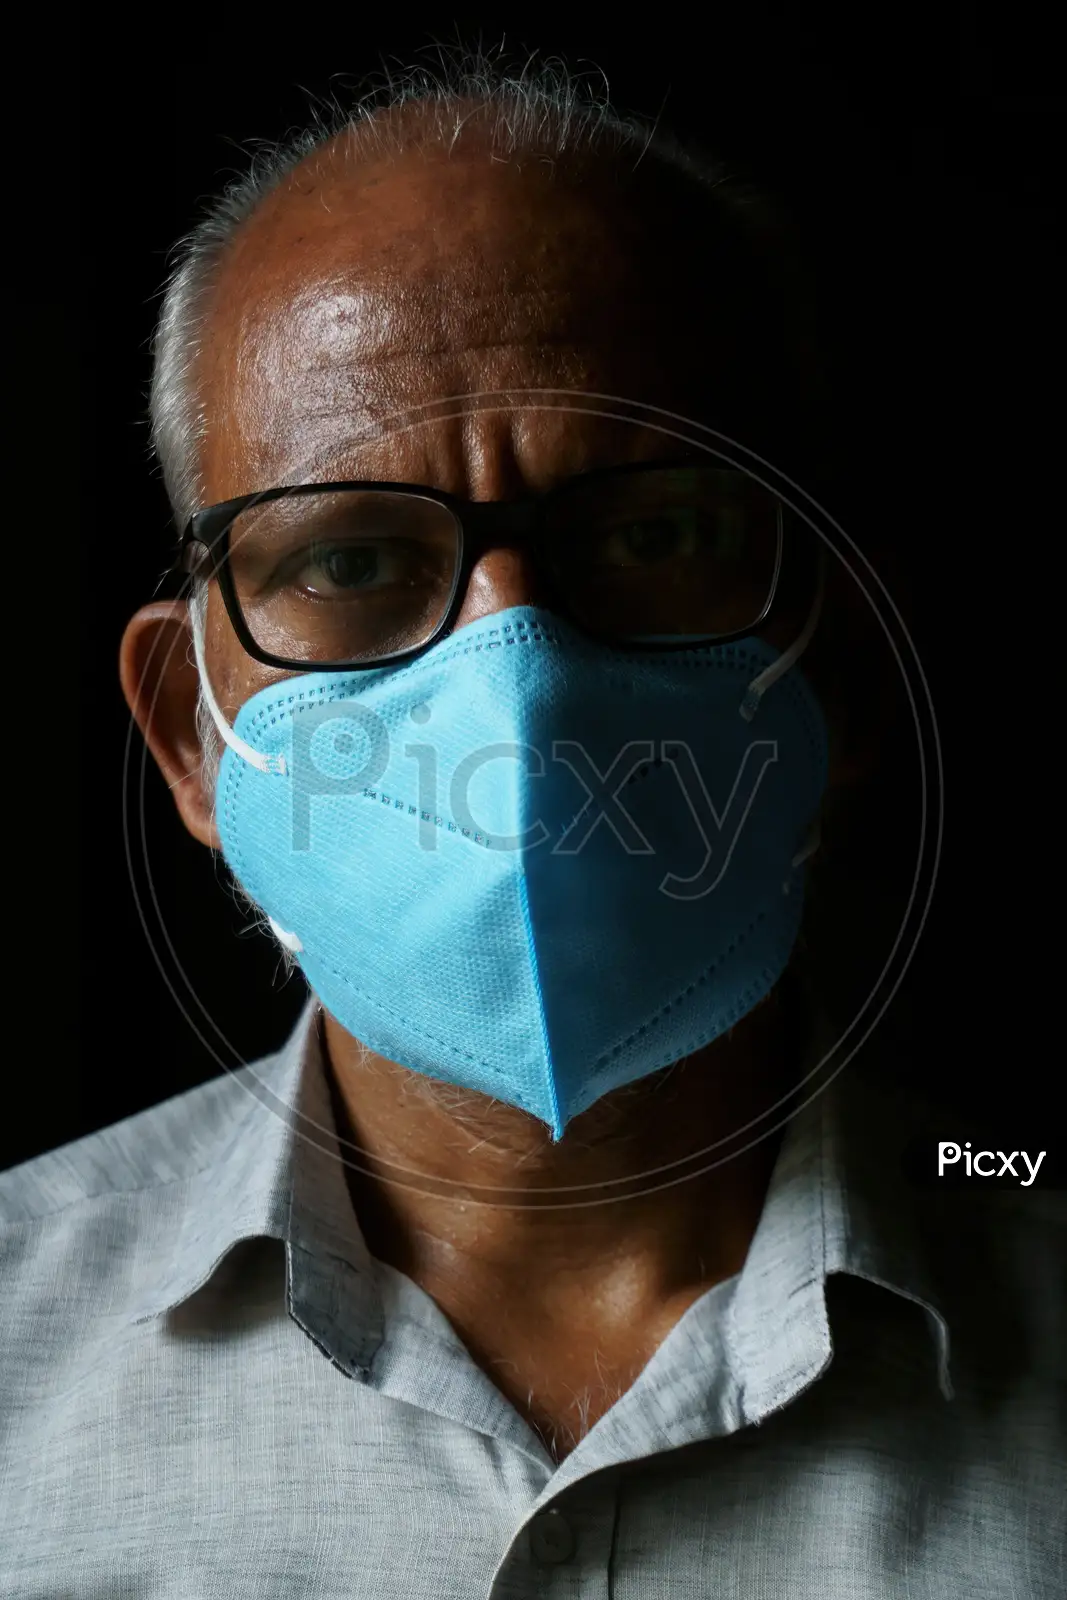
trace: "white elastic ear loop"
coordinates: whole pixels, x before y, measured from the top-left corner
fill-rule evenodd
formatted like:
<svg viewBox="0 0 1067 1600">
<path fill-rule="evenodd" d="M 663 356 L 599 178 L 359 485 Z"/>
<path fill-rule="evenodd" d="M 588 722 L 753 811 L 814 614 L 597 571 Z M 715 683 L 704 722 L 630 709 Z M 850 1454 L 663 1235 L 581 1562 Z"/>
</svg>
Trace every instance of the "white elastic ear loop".
<svg viewBox="0 0 1067 1600">
<path fill-rule="evenodd" d="M 295 954 L 303 950 L 303 945 L 298 936 L 285 930 L 272 918 L 268 917 L 268 923 L 276 939 L 290 952 Z"/>
<path fill-rule="evenodd" d="M 284 776 L 287 769 L 285 758 L 280 755 L 267 755 L 259 752 L 238 736 L 223 717 L 216 700 L 207 673 L 203 646 L 202 613 L 199 605 L 194 602 L 189 605 L 195 657 L 205 702 L 220 735 L 226 744 L 235 754 L 260 771 Z"/>
<path fill-rule="evenodd" d="M 778 659 L 762 672 L 749 684 L 739 709 L 742 719 L 751 722 L 767 689 L 793 666 L 811 641 L 820 618 L 825 588 L 825 550 L 820 550 L 816 593 L 807 619 L 798 637 Z"/>
<path fill-rule="evenodd" d="M 817 816 L 812 823 L 803 845 L 791 861 L 791 868 L 795 869 L 814 855 L 821 846 L 821 819 Z"/>
<path fill-rule="evenodd" d="M 792 859 L 790 866 L 791 873 L 815 854 L 821 846 L 821 819 L 817 816 L 812 822 L 804 843 Z M 783 885 L 783 893 L 788 895 L 792 886 L 792 878 L 788 878 Z"/>
<path fill-rule="evenodd" d="M 286 764 L 283 756 L 265 756 L 239 738 L 223 717 L 213 693 L 207 673 L 203 647 L 202 626 L 202 611 L 195 601 L 190 603 L 190 615 L 195 657 L 204 698 L 216 727 L 227 746 L 240 757 L 259 770 L 284 775 L 286 771 Z M 299 953 L 304 948 L 298 936 L 284 929 L 272 918 L 268 917 L 268 923 L 276 939 L 291 953 Z"/>
</svg>

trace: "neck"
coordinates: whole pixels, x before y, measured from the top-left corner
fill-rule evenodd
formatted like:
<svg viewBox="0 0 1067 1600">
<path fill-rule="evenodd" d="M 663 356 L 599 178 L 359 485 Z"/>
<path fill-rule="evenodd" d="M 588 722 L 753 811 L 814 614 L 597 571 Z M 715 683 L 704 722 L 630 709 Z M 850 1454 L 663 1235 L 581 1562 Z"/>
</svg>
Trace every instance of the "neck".
<svg viewBox="0 0 1067 1600">
<path fill-rule="evenodd" d="M 372 1254 L 412 1276 L 432 1293 L 439 1282 L 520 1296 L 542 1291 L 547 1270 L 582 1299 L 599 1294 L 638 1316 L 692 1285 L 711 1286 L 740 1270 L 757 1224 L 782 1135 L 759 1136 L 779 1118 L 771 1115 L 745 1135 L 739 1131 L 770 1108 L 796 1079 L 803 1040 L 798 1008 L 784 979 L 770 998 L 731 1032 L 683 1062 L 604 1097 L 571 1123 L 557 1144 L 545 1126 L 514 1107 L 427 1078 L 375 1056 L 324 1015 L 324 1043 L 331 1090 L 358 1220 Z"/>
</svg>

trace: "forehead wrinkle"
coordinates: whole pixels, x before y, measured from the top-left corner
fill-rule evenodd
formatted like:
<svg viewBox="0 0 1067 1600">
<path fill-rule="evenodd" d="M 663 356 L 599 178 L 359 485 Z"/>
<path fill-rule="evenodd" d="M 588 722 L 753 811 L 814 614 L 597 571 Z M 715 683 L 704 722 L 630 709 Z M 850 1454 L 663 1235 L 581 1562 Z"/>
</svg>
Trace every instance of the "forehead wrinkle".
<svg viewBox="0 0 1067 1600">
<path fill-rule="evenodd" d="M 666 379 L 664 353 L 680 345 L 667 331 L 679 308 L 654 290 L 644 268 L 594 210 L 569 218 L 567 246 L 541 232 L 525 209 L 499 219 L 441 205 L 441 196 L 429 195 L 415 220 L 382 210 L 375 228 L 373 206 L 351 207 L 347 204 L 324 231 L 279 206 L 264 231 L 246 231 L 220 273 L 204 371 L 209 427 L 217 439 L 206 451 L 223 470 L 225 494 L 321 476 L 310 464 L 333 456 L 354 433 L 387 435 L 396 413 L 452 396 L 516 388 L 584 388 L 655 401 Z"/>
<path fill-rule="evenodd" d="M 601 328 L 585 306 L 567 304 L 568 296 L 539 294 L 521 300 L 494 293 L 472 307 L 470 296 L 447 296 L 399 284 L 394 291 L 347 288 L 324 297 L 312 288 L 296 300 L 278 305 L 250 304 L 241 318 L 225 385 L 231 408 L 259 413 L 256 389 L 267 399 L 297 398 L 304 414 L 324 414 L 338 402 L 359 404 L 368 414 L 389 412 L 402 391 L 404 404 L 419 405 L 451 393 L 466 393 L 487 385 L 466 380 L 474 375 L 471 356 L 495 352 L 515 358 L 490 375 L 493 387 L 564 387 L 613 365 L 613 357 L 625 349 L 640 366 L 664 347 L 666 330 L 660 319 L 651 331 L 646 318 L 631 312 L 624 327 Z M 539 351 L 549 358 L 523 373 L 517 369 Z M 370 380 L 388 371 L 386 385 Z M 389 392 L 384 405 L 377 400 L 383 387 Z"/>
<path fill-rule="evenodd" d="M 420 484 L 473 499 L 498 497 L 502 468 L 513 492 L 521 479 L 532 493 L 594 467 L 605 467 L 631 460 L 684 453 L 677 442 L 649 426 L 582 410 L 575 416 L 559 410 L 539 411 L 521 407 L 462 409 L 399 429 L 387 424 L 355 431 L 345 416 L 330 417 L 332 438 L 319 435 L 299 458 L 299 470 L 281 473 L 275 480 L 242 485 L 250 490 L 284 483 L 373 480 Z"/>
<path fill-rule="evenodd" d="M 374 286 L 312 282 L 301 285 L 291 297 L 246 295 L 231 322 L 232 337 L 217 325 L 212 344 L 223 414 L 245 447 L 255 451 L 265 430 L 275 434 L 285 415 L 288 427 L 303 434 L 316 425 L 329 426 L 335 412 L 357 410 L 369 423 L 402 407 L 486 387 L 471 358 L 497 351 L 511 369 L 536 350 L 557 352 L 540 371 L 522 373 L 522 387 L 563 385 L 597 356 L 594 348 L 585 353 L 569 350 L 576 339 L 589 343 L 590 330 L 571 315 L 559 318 L 563 296 L 534 292 L 512 299 L 493 289 L 483 296 L 457 293 L 437 284 L 429 290 L 406 283 Z"/>
<path fill-rule="evenodd" d="M 325 338 L 300 336 L 298 323 L 271 318 L 265 328 L 244 342 L 227 388 L 228 421 L 256 474 L 273 482 L 312 481 L 322 475 L 312 464 L 333 456 L 341 444 L 347 450 L 354 434 L 369 446 L 397 436 L 397 424 L 406 412 L 437 405 L 476 393 L 514 388 L 577 389 L 600 386 L 594 375 L 603 367 L 604 351 L 594 346 L 582 350 L 554 330 L 537 342 L 517 337 L 486 338 L 474 343 L 439 340 L 409 349 L 368 349 L 359 331 L 337 333 L 330 327 Z M 416 415 L 413 423 L 420 432 L 440 424 L 441 417 L 420 423 Z M 313 330 L 321 324 L 321 307 L 303 325 Z M 478 358 L 493 355 L 489 370 Z"/>
<path fill-rule="evenodd" d="M 302 351 L 321 353 L 322 360 L 353 345 L 364 358 L 385 362 L 409 355 L 432 356 L 462 350 L 489 349 L 500 346 L 589 342 L 591 326 L 602 320 L 592 299 L 580 291 L 584 286 L 526 286 L 518 290 L 497 284 L 484 287 L 477 274 L 438 277 L 430 287 L 393 278 L 379 283 L 310 281 L 249 306 L 241 319 L 241 339 L 254 341 L 265 322 L 269 335 L 287 344 L 296 358 Z"/>
</svg>

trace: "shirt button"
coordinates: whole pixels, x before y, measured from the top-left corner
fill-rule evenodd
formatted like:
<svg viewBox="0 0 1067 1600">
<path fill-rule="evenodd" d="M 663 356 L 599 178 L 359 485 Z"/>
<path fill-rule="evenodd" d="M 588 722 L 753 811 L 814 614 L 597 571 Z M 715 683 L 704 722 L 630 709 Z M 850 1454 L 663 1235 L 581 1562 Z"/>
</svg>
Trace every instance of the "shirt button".
<svg viewBox="0 0 1067 1600">
<path fill-rule="evenodd" d="M 551 1509 L 536 1515 L 529 1527 L 531 1550 L 535 1560 L 544 1565 L 557 1565 L 570 1560 L 574 1553 L 576 1543 L 574 1533 L 567 1519 L 559 1510 Z"/>
</svg>

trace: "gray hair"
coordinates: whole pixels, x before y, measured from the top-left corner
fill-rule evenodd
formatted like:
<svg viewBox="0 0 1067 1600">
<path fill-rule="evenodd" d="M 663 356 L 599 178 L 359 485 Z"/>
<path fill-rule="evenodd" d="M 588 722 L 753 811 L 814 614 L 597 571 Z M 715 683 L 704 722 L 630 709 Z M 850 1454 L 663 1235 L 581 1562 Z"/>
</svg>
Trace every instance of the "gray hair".
<svg viewBox="0 0 1067 1600">
<path fill-rule="evenodd" d="M 449 149 L 476 115 L 497 158 L 530 151 L 550 160 L 582 151 L 608 153 L 633 171 L 646 159 L 692 182 L 708 206 L 771 272 L 781 267 L 789 248 L 780 217 L 756 189 L 729 176 L 723 165 L 642 115 L 618 113 L 608 98 L 606 79 L 577 74 L 556 57 L 510 65 L 501 51 L 439 48 L 440 65 L 386 69 L 379 80 L 368 80 L 345 105 L 337 98 L 312 105 L 310 125 L 278 142 L 260 142 L 247 172 L 230 183 L 176 247 L 178 261 L 166 284 L 152 349 L 153 365 L 149 405 L 152 443 L 175 516 L 183 523 L 204 501 L 199 458 L 208 423 L 194 378 L 217 271 L 238 231 L 301 162 L 342 137 L 348 158 L 355 160 L 430 146 Z M 802 363 L 811 371 L 807 318 L 794 293 L 795 270 L 777 271 L 777 293 L 795 302 L 786 316 L 785 339 L 795 338 L 809 355 Z M 394 115 L 408 105 L 419 108 L 417 118 Z"/>
</svg>

